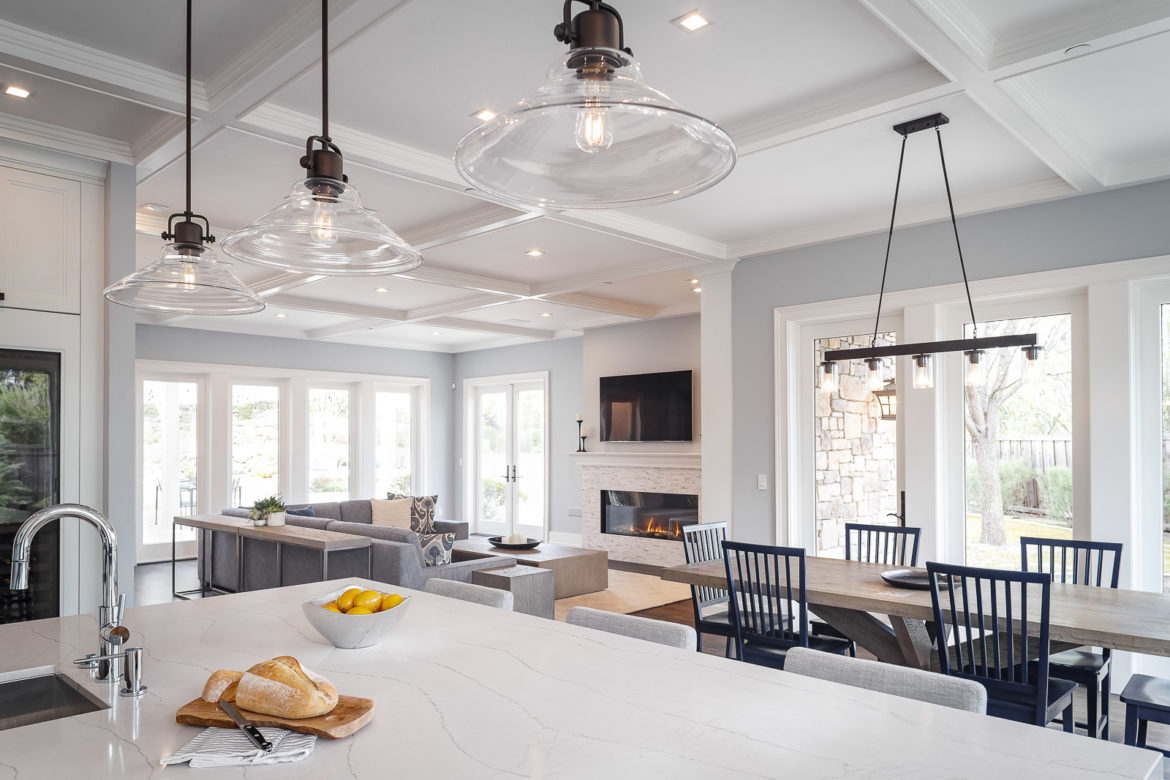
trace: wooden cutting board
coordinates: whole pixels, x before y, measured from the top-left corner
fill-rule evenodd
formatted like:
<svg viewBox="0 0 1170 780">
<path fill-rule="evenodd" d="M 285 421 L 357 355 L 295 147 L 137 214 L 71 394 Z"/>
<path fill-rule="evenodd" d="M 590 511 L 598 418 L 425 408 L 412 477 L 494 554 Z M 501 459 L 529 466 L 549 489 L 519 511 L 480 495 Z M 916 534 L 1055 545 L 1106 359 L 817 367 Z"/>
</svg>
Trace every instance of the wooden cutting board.
<svg viewBox="0 0 1170 780">
<path fill-rule="evenodd" d="M 240 708 L 241 714 L 260 727 L 277 727 L 296 732 L 313 734 L 327 739 L 339 739 L 353 734 L 372 720 L 374 703 L 371 699 L 341 695 L 334 709 L 325 715 L 310 718 L 290 719 L 256 713 Z M 199 698 L 179 708 L 176 717 L 177 723 L 206 727 L 236 728 L 236 724 L 218 705 Z"/>
</svg>

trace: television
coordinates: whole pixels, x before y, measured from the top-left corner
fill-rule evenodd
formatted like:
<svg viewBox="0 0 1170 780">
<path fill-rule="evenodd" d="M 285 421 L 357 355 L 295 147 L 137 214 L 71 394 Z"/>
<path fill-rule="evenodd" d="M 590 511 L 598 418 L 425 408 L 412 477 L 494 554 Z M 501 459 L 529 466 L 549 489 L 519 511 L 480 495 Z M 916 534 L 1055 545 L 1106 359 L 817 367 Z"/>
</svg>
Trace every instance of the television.
<svg viewBox="0 0 1170 780">
<path fill-rule="evenodd" d="M 688 442 L 693 440 L 692 423 L 692 370 L 604 377 L 600 378 L 600 440 L 624 442 L 645 441 L 665 442 L 669 441 Z"/>
</svg>

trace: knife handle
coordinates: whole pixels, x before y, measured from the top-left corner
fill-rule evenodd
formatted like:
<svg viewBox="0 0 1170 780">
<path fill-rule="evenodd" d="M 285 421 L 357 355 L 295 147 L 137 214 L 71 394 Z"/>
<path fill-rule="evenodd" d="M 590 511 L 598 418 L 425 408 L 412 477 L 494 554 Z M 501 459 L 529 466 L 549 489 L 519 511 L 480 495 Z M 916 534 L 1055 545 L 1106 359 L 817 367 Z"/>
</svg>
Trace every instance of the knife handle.
<svg viewBox="0 0 1170 780">
<path fill-rule="evenodd" d="M 265 752 L 271 752 L 274 746 L 265 738 L 257 727 L 251 724 L 238 726 L 259 749 Z"/>
</svg>

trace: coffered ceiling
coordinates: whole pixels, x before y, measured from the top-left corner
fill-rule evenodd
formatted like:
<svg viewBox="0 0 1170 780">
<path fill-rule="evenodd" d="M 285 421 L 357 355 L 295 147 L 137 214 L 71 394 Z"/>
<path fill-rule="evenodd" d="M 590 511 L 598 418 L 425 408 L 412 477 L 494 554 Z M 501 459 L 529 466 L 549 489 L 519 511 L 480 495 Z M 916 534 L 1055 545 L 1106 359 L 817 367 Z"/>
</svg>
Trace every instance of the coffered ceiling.
<svg viewBox="0 0 1170 780">
<path fill-rule="evenodd" d="M 556 0 L 332 0 L 331 130 L 366 205 L 425 254 L 423 267 L 402 276 L 329 279 L 237 265 L 233 269 L 270 302 L 264 313 L 232 318 L 142 318 L 159 324 L 384 346 L 455 351 L 549 339 L 602 325 L 699 311 L 701 297 L 690 281 L 721 262 L 883 229 L 900 144 L 890 125 L 941 110 L 953 120 L 944 133 L 957 208 L 963 215 L 1170 177 L 1170 108 L 1159 98 L 1170 62 L 1170 0 L 713 0 L 697 4 L 710 26 L 689 34 L 670 21 L 696 8 L 695 0 L 628 0 L 618 5 L 648 83 L 725 127 L 739 145 L 740 159 L 730 177 L 709 191 L 676 203 L 614 212 L 527 212 L 468 189 L 450 160 L 458 138 L 476 126 L 477 109 L 501 110 L 537 87 L 563 48 L 551 35 L 562 5 Z M 0 136 L 138 166 L 138 265 L 154 260 L 165 216 L 182 204 L 183 4 L 180 0 L 7 0 L 0 10 L 0 83 L 24 85 L 34 93 L 25 102 L 0 94 Z M 198 0 L 195 31 L 195 204 L 222 236 L 273 206 L 299 178 L 304 137 L 319 131 L 319 5 L 311 0 Z M 909 144 L 901 225 L 943 217 L 933 144 Z"/>
</svg>

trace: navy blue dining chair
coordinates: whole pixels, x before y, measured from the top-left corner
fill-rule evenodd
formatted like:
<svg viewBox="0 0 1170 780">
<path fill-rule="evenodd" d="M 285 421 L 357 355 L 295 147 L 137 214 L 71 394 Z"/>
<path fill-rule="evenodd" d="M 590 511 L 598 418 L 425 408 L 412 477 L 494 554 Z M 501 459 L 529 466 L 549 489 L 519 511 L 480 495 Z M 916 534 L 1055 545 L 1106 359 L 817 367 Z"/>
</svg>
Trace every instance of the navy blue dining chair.
<svg viewBox="0 0 1170 780">
<path fill-rule="evenodd" d="M 941 673 L 980 682 L 988 690 L 988 714 L 1044 727 L 1060 715 L 1065 732 L 1073 732 L 1073 695 L 1077 684 L 1049 676 L 1049 646 L 1051 576 L 1036 572 L 1018 572 L 927 562 L 936 634 L 936 649 Z M 1029 641 L 1028 624 L 1039 626 L 1037 642 Z"/>
<path fill-rule="evenodd" d="M 1048 573 L 1057 582 L 1116 589 L 1119 584 L 1122 544 L 1116 543 L 1030 537 L 1020 537 L 1021 570 Z M 1083 725 L 1089 735 L 1108 740 L 1109 734 L 1109 702 L 1111 686 L 1111 649 L 1103 648 L 1101 653 L 1079 648 L 1053 654 L 1050 659 L 1050 672 L 1053 677 L 1069 680 L 1086 687 L 1087 717 Z"/>
<path fill-rule="evenodd" d="M 897 566 L 917 567 L 919 544 L 921 528 L 856 523 L 845 523 L 845 560 L 853 560 Z"/>
<path fill-rule="evenodd" d="M 704 633 L 726 637 L 725 655 L 731 658 L 735 633 L 731 621 L 728 603 L 728 594 L 725 589 L 705 586 L 691 585 L 695 629 L 698 634 L 697 650 L 702 652 L 702 637 Z M 726 539 L 727 522 L 692 523 L 682 527 L 685 560 L 687 564 L 723 560 L 722 542 Z"/>
<path fill-rule="evenodd" d="M 722 544 L 727 577 L 732 620 L 736 635 L 737 657 L 742 661 L 782 669 L 787 651 L 795 646 L 842 654 L 848 651 L 851 642 L 835 637 L 810 634 L 806 580 L 806 553 L 804 549 L 742 543 L 724 540 Z"/>
</svg>

